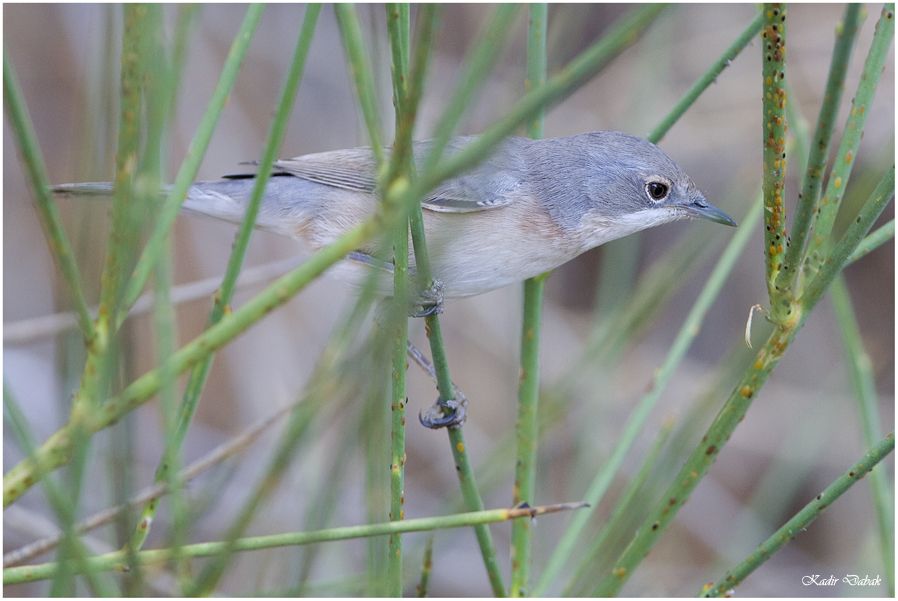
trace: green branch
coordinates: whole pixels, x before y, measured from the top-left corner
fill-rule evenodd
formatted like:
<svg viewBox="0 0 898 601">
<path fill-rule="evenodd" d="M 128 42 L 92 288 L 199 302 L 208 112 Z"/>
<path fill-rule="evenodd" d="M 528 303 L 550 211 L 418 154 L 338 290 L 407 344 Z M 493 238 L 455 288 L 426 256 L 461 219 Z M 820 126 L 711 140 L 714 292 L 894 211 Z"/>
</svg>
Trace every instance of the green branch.
<svg viewBox="0 0 898 601">
<path fill-rule="evenodd" d="M 894 238 L 895 232 L 895 221 L 894 218 L 864 238 L 858 245 L 848 258 L 846 264 L 850 264 L 855 262 Z"/>
<path fill-rule="evenodd" d="M 408 224 L 402 219 L 393 238 L 393 306 L 395 323 L 392 344 L 391 430 L 390 486 L 390 521 L 404 520 L 404 496 L 406 449 L 407 361 L 408 319 L 403 315 L 408 296 Z M 392 59 L 393 100 L 396 114 L 394 139 L 395 155 L 391 157 L 390 173 L 387 186 L 393 183 L 391 176 L 411 179 L 411 154 L 408 150 L 412 143 L 411 136 L 415 113 L 409 98 L 409 73 L 408 54 L 410 42 L 409 4 L 388 4 L 386 9 Z M 388 596 L 401 597 L 403 592 L 402 539 L 398 534 L 391 534 L 388 543 Z M 422 42 L 430 47 L 432 40 L 428 37 Z"/>
<path fill-rule="evenodd" d="M 763 85 L 762 108 L 763 136 L 763 170 L 764 222 L 765 226 L 764 245 L 768 294 L 774 319 L 778 322 L 782 309 L 780 305 L 781 294 L 777 291 L 775 283 L 781 268 L 786 244 L 785 213 L 786 137 L 787 126 L 785 111 L 787 96 L 785 85 L 786 25 L 786 5 L 779 3 L 763 5 L 764 27 L 762 35 L 762 79 Z"/>
<path fill-rule="evenodd" d="M 760 11 L 748 26 L 712 65 L 707 71 L 705 71 L 661 122 L 648 134 L 647 139 L 654 143 L 658 143 L 707 88 L 716 81 L 719 76 L 754 38 L 761 29 L 764 19 L 763 13 Z"/>
<path fill-rule="evenodd" d="M 226 541 L 201 543 L 183 546 L 180 551 L 183 557 L 215 557 L 231 550 L 241 552 L 291 546 L 296 546 L 397 534 L 474 526 L 523 518 L 531 519 L 541 515 L 582 508 L 582 503 L 568 503 L 529 508 L 498 509 L 384 523 L 335 528 L 311 532 L 296 532 L 243 538 L 230 543 Z M 4 570 L 4 585 L 18 584 L 46 579 L 53 576 L 58 564 L 53 563 L 8 568 Z M 126 558 L 125 552 L 119 551 L 86 559 L 87 568 L 96 571 L 120 570 Z M 142 566 L 156 565 L 168 562 L 172 556 L 171 549 L 143 550 L 135 556 Z M 77 573 L 80 567 L 76 565 L 72 567 Z"/>
<path fill-rule="evenodd" d="M 844 89 L 844 83 L 856 35 L 862 21 L 860 4 L 850 4 L 846 6 L 842 21 L 836 28 L 836 39 L 829 70 L 823 100 L 816 124 L 814 142 L 809 151 L 805 173 L 794 219 L 790 233 L 790 241 L 777 283 L 787 294 L 791 293 L 803 252 L 822 184 L 836 118 Z"/>
<path fill-rule="evenodd" d="M 243 263 L 273 166 L 284 138 L 314 32 L 321 6 L 317 4 L 310 4 L 307 9 L 297 41 L 292 60 L 270 129 L 244 216 L 236 236 L 222 282 L 214 297 L 213 306 L 207 321 L 207 328 L 219 322 L 229 309 Z M 178 414 L 176 428 L 171 437 L 167 437 L 167 453 L 179 452 L 189 428 L 214 359 L 214 353 L 209 353 L 191 372 Z M 156 512 L 156 503 L 149 503 L 144 509 L 139 529 L 145 539 Z M 171 469 L 166 460 L 157 467 L 155 478 L 157 482 L 164 480 Z M 137 549 L 144 540 L 140 540 Z"/>
<path fill-rule="evenodd" d="M 850 488 L 883 459 L 891 453 L 894 448 L 894 435 L 890 434 L 869 450 L 862 459 L 836 480 L 763 543 L 746 559 L 728 572 L 715 584 L 702 591 L 703 597 L 718 597 L 729 596 L 729 591 L 736 586 L 799 533 L 805 531 L 812 522 L 819 517 L 823 510 L 830 505 Z"/>
<path fill-rule="evenodd" d="M 827 183 L 826 190 L 816 206 L 816 215 L 813 225 L 813 235 L 809 241 L 805 261 L 808 277 L 813 277 L 814 272 L 818 270 L 824 260 L 825 252 L 833 243 L 830 239 L 833 226 L 852 172 L 871 104 L 881 77 L 886 60 L 891 56 L 890 49 L 894 33 L 894 4 L 886 4 L 877 23 L 870 49 L 868 53 L 856 92 L 852 101 L 852 105 Z"/>
<path fill-rule="evenodd" d="M 881 435 L 880 430 L 881 419 L 879 413 L 874 375 L 871 359 L 864 348 L 859 326 L 844 277 L 840 275 L 832 284 L 831 297 L 842 338 L 852 383 L 855 389 L 864 440 L 866 447 L 873 447 Z M 886 582 L 892 596 L 894 588 L 894 534 L 892 513 L 893 503 L 887 472 L 883 468 L 871 471 L 870 480 L 871 490 L 877 517 L 883 564 L 886 574 Z"/>
<path fill-rule="evenodd" d="M 56 204 L 51 197 L 49 179 L 30 116 L 13 68 L 9 60 L 8 54 L 4 54 L 3 71 L 4 98 L 14 136 L 25 166 L 35 198 L 39 217 L 45 233 L 51 253 L 61 272 L 71 294 L 79 326 L 88 346 L 94 335 L 94 327 L 81 284 L 82 279 L 77 265 Z"/>
<path fill-rule="evenodd" d="M 537 446 L 539 425 L 538 418 L 540 371 L 539 353 L 544 284 L 549 273 L 526 280 L 523 285 L 523 311 L 520 359 L 521 366 L 518 396 L 518 413 L 516 431 L 517 454 L 513 500 L 515 506 L 535 503 L 536 491 Z M 524 89 L 528 91 L 545 83 L 547 64 L 546 39 L 548 15 L 548 8 L 544 2 L 530 5 L 527 53 L 527 70 Z M 535 523 L 520 519 L 512 524 L 511 553 L 511 582 L 510 593 L 513 598 L 529 595 L 530 568 L 532 548 L 532 529 Z M 528 132 L 531 138 L 541 138 L 543 134 L 544 113 L 540 112 L 529 125 Z"/>
<path fill-rule="evenodd" d="M 244 20 L 230 49 L 216 87 L 172 187 L 165 201 L 160 207 L 156 224 L 125 288 L 124 295 L 116 320 L 116 328 L 123 322 L 129 309 L 139 297 L 158 257 L 190 187 L 193 183 L 212 136 L 219 117 L 229 96 L 241 65 L 260 19 L 264 6 L 257 4 L 249 5 Z"/>
</svg>

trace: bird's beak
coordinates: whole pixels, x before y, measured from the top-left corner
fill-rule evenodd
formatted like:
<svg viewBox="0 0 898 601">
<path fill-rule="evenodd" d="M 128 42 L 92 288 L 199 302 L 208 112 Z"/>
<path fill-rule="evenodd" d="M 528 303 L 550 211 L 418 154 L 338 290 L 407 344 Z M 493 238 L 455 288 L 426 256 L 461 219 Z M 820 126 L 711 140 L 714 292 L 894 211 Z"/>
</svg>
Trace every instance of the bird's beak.
<svg viewBox="0 0 898 601">
<path fill-rule="evenodd" d="M 701 218 L 726 225 L 735 227 L 737 224 L 733 219 L 720 209 L 709 203 L 701 196 L 697 196 L 688 204 L 683 207 L 691 214 Z"/>
</svg>

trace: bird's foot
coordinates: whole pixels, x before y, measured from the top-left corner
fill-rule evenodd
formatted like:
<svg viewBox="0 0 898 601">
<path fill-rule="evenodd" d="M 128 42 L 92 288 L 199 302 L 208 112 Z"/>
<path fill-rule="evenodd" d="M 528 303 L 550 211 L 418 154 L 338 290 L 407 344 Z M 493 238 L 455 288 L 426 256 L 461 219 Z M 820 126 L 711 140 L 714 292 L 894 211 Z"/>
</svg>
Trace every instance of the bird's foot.
<svg viewBox="0 0 898 601">
<path fill-rule="evenodd" d="M 425 318 L 443 313 L 443 284 L 438 280 L 433 280 L 429 286 L 419 292 L 417 297 L 409 311 L 409 316 L 416 318 Z"/>
<path fill-rule="evenodd" d="M 430 429 L 451 428 L 458 428 L 463 424 L 467 416 L 467 403 L 464 399 L 460 402 L 454 399 L 442 400 L 444 399 L 438 399 L 431 407 L 426 410 L 419 412 L 419 422 L 424 426 Z"/>
</svg>

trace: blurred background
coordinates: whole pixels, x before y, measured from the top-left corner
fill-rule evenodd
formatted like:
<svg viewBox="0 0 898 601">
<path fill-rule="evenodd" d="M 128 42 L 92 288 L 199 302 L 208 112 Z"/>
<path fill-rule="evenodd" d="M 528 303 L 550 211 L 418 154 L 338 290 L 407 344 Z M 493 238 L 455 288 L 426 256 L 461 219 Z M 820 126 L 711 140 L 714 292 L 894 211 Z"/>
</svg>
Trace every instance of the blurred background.
<svg viewBox="0 0 898 601">
<path fill-rule="evenodd" d="M 732 230 L 708 223 L 686 222 L 662 227 L 591 251 L 555 272 L 547 284 L 541 357 L 547 429 L 540 443 L 536 504 L 578 500 L 615 445 L 628 415 L 648 387 Z M 830 303 L 823 299 L 712 469 L 622 593 L 630 595 L 691 595 L 732 566 L 861 456 L 865 446 L 841 340 Z M 121 7 L 73 4 L 4 6 L 5 52 L 18 74 L 52 182 L 111 180 L 116 136 Z M 78 332 L 42 329 L 46 317 L 69 309 L 67 292 L 49 253 L 8 123 L 4 123 L 3 379 L 24 409 L 34 436 L 41 442 L 65 422 L 84 362 Z M 192 461 L 301 397 L 320 353 L 356 298 L 345 285 L 324 276 L 219 353 L 185 446 L 184 462 Z M 546 137 L 609 128 L 644 136 L 749 23 L 757 10 L 751 5 L 681 5 L 666 10 L 645 35 L 594 79 L 547 114 Z M 674 433 L 659 468 L 633 504 L 629 527 L 616 534 L 619 551 L 713 418 L 750 356 L 742 338 L 750 306 L 766 302 L 761 227 L 733 272 L 591 524 L 596 531 L 641 463 L 662 424 L 673 419 Z M 488 508 L 511 505 L 521 300 L 519 285 L 448 304 L 442 321 L 453 378 L 471 401 L 465 433 Z M 383 486 L 388 486 L 389 440 L 366 435 L 366 400 L 351 395 L 320 416 L 285 477 L 250 527 L 251 534 L 275 533 L 386 520 L 366 509 L 366 460 L 383 457 Z M 692 176 L 708 198 L 740 221 L 761 184 L 760 49 L 755 41 L 709 88 L 659 144 Z M 886 595 L 886 588 L 804 587 L 800 577 L 809 574 L 883 574 L 869 485 L 864 480 L 738 588 L 739 596 Z M 268 6 L 198 175 L 205 180 L 236 171 L 240 161 L 259 159 L 302 18 L 303 6 Z M 289 156 L 368 144 L 330 7 L 321 13 L 281 156 Z M 275 549 L 236 556 L 218 591 L 223 594 L 365 594 L 366 541 L 352 541 L 305 549 Z M 158 403 L 152 401 L 95 439 L 78 516 L 109 507 L 151 483 L 164 441 Z M 205 4 L 196 15 L 169 145 L 168 174 L 173 177 L 206 106 L 246 7 Z M 891 241 L 845 271 L 877 384 L 884 435 L 894 421 L 894 249 Z M 432 382 L 412 364 L 410 371 L 406 518 L 457 511 L 458 484 L 444 434 L 420 428 L 413 416 L 437 397 Z M 196 479 L 187 490 L 195 513 L 188 535 L 190 542 L 218 540 L 264 469 L 278 440 L 280 422 L 247 449 Z M 800 5 L 790 7 L 788 77 L 801 112 L 812 128 L 820 105 L 841 5 Z M 416 136 L 428 137 L 492 8 L 487 5 L 444 6 Z M 184 284 L 221 276 L 233 241 L 234 226 L 201 217 L 182 216 L 174 228 L 175 283 Z M 894 155 L 894 61 L 889 58 L 845 200 L 849 208 L 864 200 Z M 522 9 L 489 82 L 466 112 L 459 134 L 480 133 L 523 94 L 526 18 Z M 437 531 L 430 591 L 435 597 L 490 594 L 472 530 Z M 550 5 L 548 44 L 550 75 L 599 37 L 629 5 Z M 106 206 L 102 201 L 63 199 L 59 202 L 92 305 L 96 302 L 107 230 Z M 589 334 L 618 320 L 635 288 L 661 276 L 685 252 L 695 252 L 638 327 L 607 343 L 614 348 L 589 349 Z M 54 516 L 37 486 L 3 515 L 5 552 L 55 531 Z M 391 130 L 389 51 L 382 5 L 359 6 L 376 75 L 385 132 Z M 121 350 L 123 383 L 155 367 L 151 316 L 130 318 Z M 280 273 L 306 256 L 298 242 L 256 231 L 245 268 L 268 265 Z M 852 57 L 836 134 L 838 140 L 880 10 L 870 4 Z M 553 514 L 535 522 L 534 574 L 537 578 L 570 516 Z M 177 306 L 180 345 L 202 332 L 210 305 L 208 292 Z M 123 519 L 86 537 L 94 551 L 117 549 L 134 525 Z M 409 592 L 414 591 L 426 534 L 404 536 Z M 170 539 L 164 503 L 147 547 L 162 546 Z M 146 594 L 171 594 L 171 575 L 161 572 L 144 582 Z M 5 431 L 4 471 L 23 458 L 22 451 Z M 492 526 L 500 556 L 507 561 L 510 525 Z M 46 583 L 8 588 L 8 595 L 45 595 Z M 794 204 L 799 178 L 794 160 L 788 182 L 789 202 Z M 410 322 L 412 340 L 426 349 L 422 321 Z M 242 287 L 233 304 L 238 307 L 265 283 Z M 763 319 L 755 317 L 755 342 L 762 340 Z M 165 7 L 170 32 L 178 8 Z M 334 502 L 320 499 L 335 480 Z M 602 576 L 610 562 L 589 568 Z"/>
</svg>

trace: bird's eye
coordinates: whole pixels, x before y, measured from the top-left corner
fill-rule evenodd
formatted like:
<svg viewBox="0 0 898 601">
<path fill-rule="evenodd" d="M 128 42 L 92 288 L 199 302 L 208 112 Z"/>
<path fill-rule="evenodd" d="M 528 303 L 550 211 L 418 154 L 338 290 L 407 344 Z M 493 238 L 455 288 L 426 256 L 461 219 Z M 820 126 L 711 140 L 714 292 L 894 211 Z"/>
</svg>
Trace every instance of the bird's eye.
<svg viewBox="0 0 898 601">
<path fill-rule="evenodd" d="M 656 181 L 646 183 L 646 192 L 650 199 L 657 202 L 666 198 L 669 193 L 669 186 L 664 183 Z"/>
</svg>

